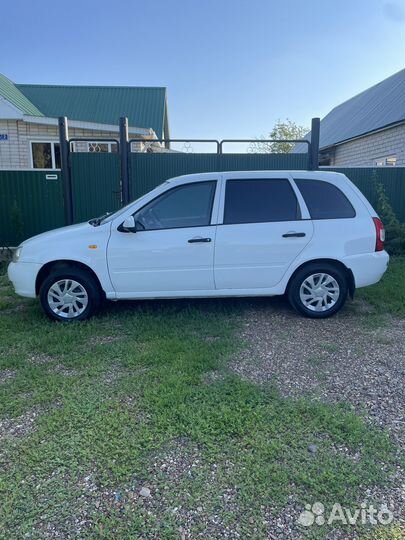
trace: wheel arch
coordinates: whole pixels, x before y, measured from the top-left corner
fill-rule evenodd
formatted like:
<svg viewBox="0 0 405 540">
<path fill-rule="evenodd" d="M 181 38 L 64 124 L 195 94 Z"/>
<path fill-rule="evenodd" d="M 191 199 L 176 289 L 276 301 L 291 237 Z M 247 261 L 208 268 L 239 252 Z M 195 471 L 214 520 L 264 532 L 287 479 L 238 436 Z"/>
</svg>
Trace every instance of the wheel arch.
<svg viewBox="0 0 405 540">
<path fill-rule="evenodd" d="M 347 279 L 347 283 L 350 296 L 353 300 L 355 289 L 355 283 L 354 276 L 352 270 L 340 261 L 336 259 L 330 258 L 320 258 L 316 259 L 313 259 L 306 261 L 297 267 L 289 278 L 286 289 L 286 293 L 288 294 L 289 288 L 292 281 L 296 274 L 305 267 L 315 263 L 324 263 L 331 264 L 337 267 L 342 270 Z"/>
<path fill-rule="evenodd" d="M 58 260 L 50 261 L 44 264 L 39 271 L 36 278 L 35 287 L 35 291 L 37 296 L 38 296 L 42 284 L 44 280 L 51 271 L 55 269 L 59 269 L 78 268 L 83 270 L 89 273 L 95 280 L 100 290 L 101 294 L 105 297 L 105 292 L 97 275 L 89 266 L 81 262 L 73 260 L 67 259 Z"/>
</svg>

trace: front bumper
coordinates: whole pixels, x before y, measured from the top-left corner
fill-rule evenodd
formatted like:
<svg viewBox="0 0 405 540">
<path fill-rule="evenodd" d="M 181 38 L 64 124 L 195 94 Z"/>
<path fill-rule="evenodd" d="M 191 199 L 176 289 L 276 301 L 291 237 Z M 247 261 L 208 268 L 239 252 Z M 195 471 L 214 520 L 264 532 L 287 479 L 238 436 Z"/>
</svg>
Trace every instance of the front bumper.
<svg viewBox="0 0 405 540">
<path fill-rule="evenodd" d="M 24 297 L 35 298 L 36 296 L 35 284 L 38 273 L 42 265 L 40 263 L 26 262 L 19 261 L 17 262 L 11 262 L 8 267 L 8 276 L 14 287 L 16 293 L 19 295 Z"/>
<path fill-rule="evenodd" d="M 354 277 L 355 287 L 358 288 L 375 284 L 380 280 L 387 269 L 389 260 L 389 254 L 385 251 L 381 251 L 370 253 L 346 257 L 341 261 L 352 271 Z"/>
</svg>

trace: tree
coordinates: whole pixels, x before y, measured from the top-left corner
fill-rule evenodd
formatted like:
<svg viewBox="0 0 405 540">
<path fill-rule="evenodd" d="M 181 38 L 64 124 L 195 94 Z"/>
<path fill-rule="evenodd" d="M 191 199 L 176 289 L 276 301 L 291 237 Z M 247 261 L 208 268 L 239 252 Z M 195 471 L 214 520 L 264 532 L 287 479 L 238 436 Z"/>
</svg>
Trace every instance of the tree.
<svg viewBox="0 0 405 540">
<path fill-rule="evenodd" d="M 258 139 L 258 142 L 251 143 L 248 151 L 255 153 L 290 153 L 295 144 L 293 143 L 284 142 L 276 143 L 261 142 L 265 139 L 274 139 L 279 140 L 290 139 L 303 139 L 305 135 L 309 132 L 308 128 L 299 125 L 287 118 L 285 121 L 278 120 L 275 124 L 268 137 L 261 136 L 262 140 Z"/>
</svg>

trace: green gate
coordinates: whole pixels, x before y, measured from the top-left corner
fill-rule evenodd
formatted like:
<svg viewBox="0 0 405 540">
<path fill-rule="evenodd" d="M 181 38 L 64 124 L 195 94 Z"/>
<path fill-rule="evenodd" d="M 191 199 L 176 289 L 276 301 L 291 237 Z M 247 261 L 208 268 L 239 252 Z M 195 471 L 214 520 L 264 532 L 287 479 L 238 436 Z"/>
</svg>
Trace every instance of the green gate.
<svg viewBox="0 0 405 540">
<path fill-rule="evenodd" d="M 70 159 L 74 223 L 81 222 L 100 215 L 104 213 L 117 210 L 121 205 L 120 172 L 120 166 L 119 155 L 116 153 L 89 153 L 71 152 Z"/>
</svg>

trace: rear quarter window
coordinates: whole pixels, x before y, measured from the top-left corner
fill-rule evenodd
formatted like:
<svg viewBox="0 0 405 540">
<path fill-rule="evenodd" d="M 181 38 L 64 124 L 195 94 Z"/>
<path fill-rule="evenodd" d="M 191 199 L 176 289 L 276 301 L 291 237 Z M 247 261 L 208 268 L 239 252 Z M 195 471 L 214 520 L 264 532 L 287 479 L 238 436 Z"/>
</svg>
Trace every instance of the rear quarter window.
<svg viewBox="0 0 405 540">
<path fill-rule="evenodd" d="M 295 179 L 295 182 L 299 189 L 303 197 L 309 211 L 311 218 L 315 220 L 328 219 L 336 219 L 353 218 L 356 214 L 355 210 L 351 203 L 344 193 L 337 187 L 329 182 L 309 179 Z"/>
</svg>

